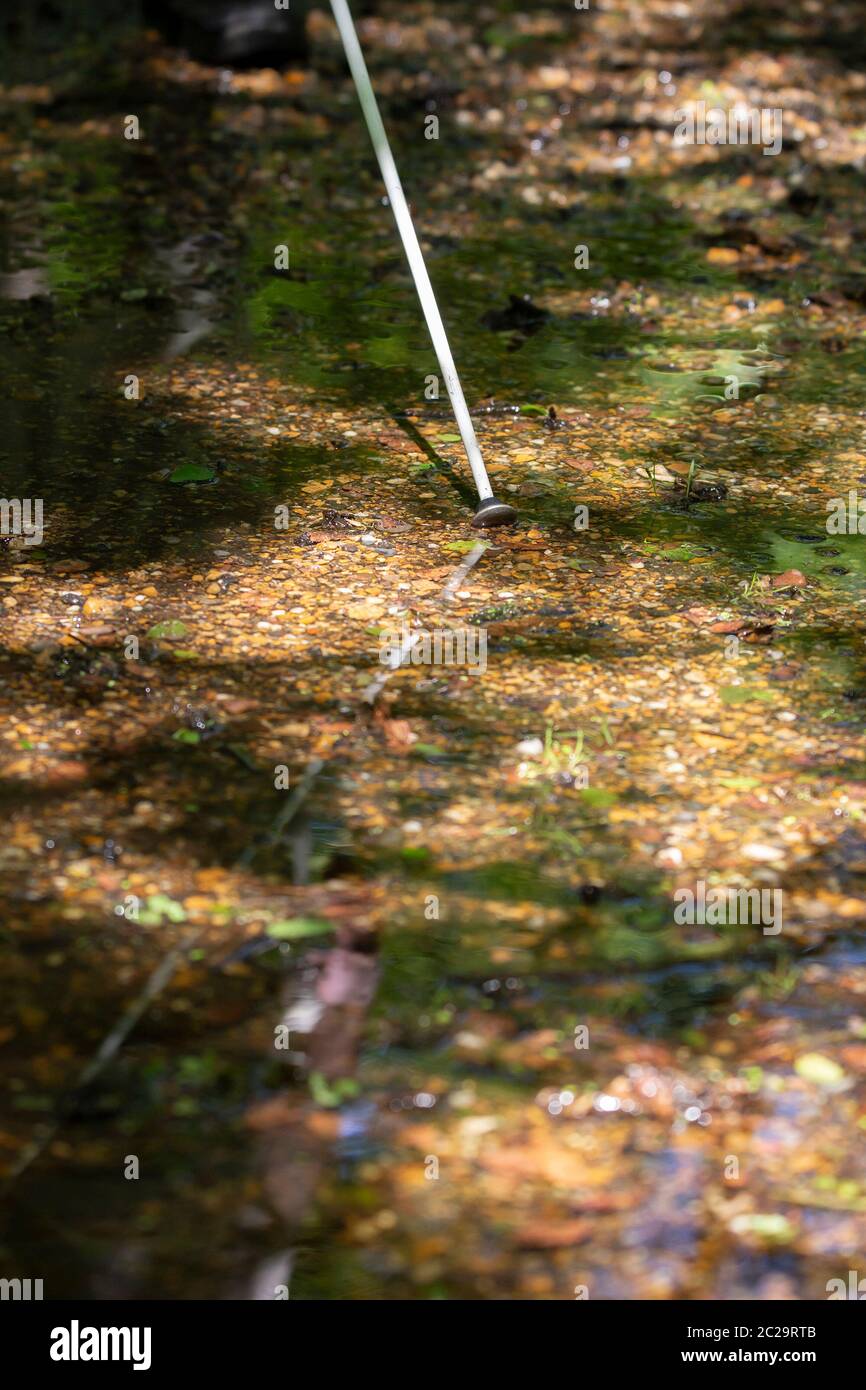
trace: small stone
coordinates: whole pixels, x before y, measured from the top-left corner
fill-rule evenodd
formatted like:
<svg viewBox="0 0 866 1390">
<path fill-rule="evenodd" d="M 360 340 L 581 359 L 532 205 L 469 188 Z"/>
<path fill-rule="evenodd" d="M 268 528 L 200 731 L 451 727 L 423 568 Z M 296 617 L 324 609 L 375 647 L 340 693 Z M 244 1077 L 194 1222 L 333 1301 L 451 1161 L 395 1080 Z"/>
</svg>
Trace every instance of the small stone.
<svg viewBox="0 0 866 1390">
<path fill-rule="evenodd" d="M 769 863 L 784 859 L 784 851 L 776 847 L 760 843 L 753 843 L 743 846 L 742 853 L 745 857 L 755 862 Z"/>
<path fill-rule="evenodd" d="M 544 751 L 544 746 L 542 740 L 537 738 L 527 738 L 518 743 L 516 747 L 516 751 L 521 757 L 533 759 L 541 757 Z"/>
<path fill-rule="evenodd" d="M 657 856 L 657 862 L 660 866 L 672 868 L 680 867 L 683 862 L 683 857 L 682 852 L 677 846 L 668 846 L 661 850 Z"/>
<path fill-rule="evenodd" d="M 81 609 L 82 615 L 88 618 L 113 618 L 119 615 L 120 605 L 117 601 L 102 595 L 93 595 L 85 600 Z"/>
</svg>

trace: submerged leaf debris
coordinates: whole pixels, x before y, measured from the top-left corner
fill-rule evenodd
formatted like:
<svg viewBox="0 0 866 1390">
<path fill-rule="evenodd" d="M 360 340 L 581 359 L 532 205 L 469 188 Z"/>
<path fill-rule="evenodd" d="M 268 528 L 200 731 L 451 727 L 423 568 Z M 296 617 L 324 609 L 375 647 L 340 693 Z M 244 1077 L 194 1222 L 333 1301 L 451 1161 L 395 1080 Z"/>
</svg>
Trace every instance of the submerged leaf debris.
<svg viewBox="0 0 866 1390">
<path fill-rule="evenodd" d="M 0 548 L 0 785 L 8 818 L 0 853 L 4 888 L 1 1161 L 7 1174 L 41 1133 L 46 1147 L 17 1180 L 15 1214 L 0 1233 L 3 1267 L 43 1269 L 51 1297 L 248 1297 L 260 1265 L 294 1241 L 292 1297 L 574 1298 L 822 1298 L 866 1245 L 866 871 L 862 534 L 827 534 L 828 506 L 866 484 L 863 376 L 866 274 L 859 247 L 866 76 L 844 65 L 854 6 L 831 4 L 808 16 L 737 12 L 734 34 L 720 33 L 717 6 L 616 1 L 583 13 L 384 3 L 360 28 L 497 493 L 520 509 L 515 531 L 494 533 L 472 567 L 471 499 L 448 405 L 424 393 L 435 367 L 328 19 L 313 14 L 311 68 L 218 73 L 140 36 L 79 51 L 75 62 L 3 87 L 3 369 L 12 396 L 0 449 L 3 496 L 45 499 L 45 541 Z M 677 108 L 697 102 L 785 109 L 782 152 L 673 142 Z M 404 663 L 378 683 L 383 632 L 481 628 L 486 668 Z M 674 919 L 675 893 L 706 886 L 783 892 L 783 929 Z M 69 1090 L 162 959 L 195 931 L 192 945 L 113 1061 L 82 1092 Z M 131 86 L 146 91 L 138 143 L 121 136 Z M 436 111 L 440 139 L 424 140 L 424 114 Z M 140 1158 L 141 1181 L 123 1180 L 128 1155 Z"/>
</svg>

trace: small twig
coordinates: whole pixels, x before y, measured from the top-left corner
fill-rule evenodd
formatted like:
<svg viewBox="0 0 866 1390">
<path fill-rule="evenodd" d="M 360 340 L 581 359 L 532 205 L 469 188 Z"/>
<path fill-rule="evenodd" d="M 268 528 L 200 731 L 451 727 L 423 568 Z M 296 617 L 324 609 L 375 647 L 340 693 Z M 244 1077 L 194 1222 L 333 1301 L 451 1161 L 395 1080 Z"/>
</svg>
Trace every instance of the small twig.
<svg viewBox="0 0 866 1390">
<path fill-rule="evenodd" d="M 291 822 L 308 795 L 316 779 L 324 766 L 323 759 L 314 758 L 307 766 L 301 779 L 275 818 L 264 840 L 258 843 L 254 842 L 249 845 L 237 861 L 237 867 L 248 867 L 262 848 L 272 846 Z"/>
<path fill-rule="evenodd" d="M 137 1023 L 170 980 L 181 960 L 201 934 L 201 927 L 197 929 L 169 951 L 151 974 L 145 985 L 103 1041 L 96 1053 L 82 1069 L 74 1085 L 55 1107 L 55 1117 L 45 1132 L 29 1144 L 9 1174 L 10 1180 L 21 1176 L 44 1151 L 56 1136 L 65 1120 L 74 1111 L 81 1094 L 103 1071 L 114 1058 Z"/>
<path fill-rule="evenodd" d="M 144 986 L 103 1040 L 94 1056 L 84 1066 L 71 1089 L 62 1096 L 55 1108 L 54 1117 L 45 1131 L 28 1145 L 8 1175 L 7 1182 L 20 1177 L 42 1154 L 58 1133 L 64 1122 L 74 1111 L 83 1091 L 98 1078 L 117 1054 L 134 1028 L 171 979 L 181 961 L 200 936 L 203 930 L 200 926 L 169 950 L 151 974 Z M 323 760 L 315 757 L 308 765 L 301 779 L 273 823 L 263 844 L 273 844 L 298 812 L 324 765 Z M 248 866 L 263 845 L 249 845 L 237 861 L 237 867 Z"/>
</svg>

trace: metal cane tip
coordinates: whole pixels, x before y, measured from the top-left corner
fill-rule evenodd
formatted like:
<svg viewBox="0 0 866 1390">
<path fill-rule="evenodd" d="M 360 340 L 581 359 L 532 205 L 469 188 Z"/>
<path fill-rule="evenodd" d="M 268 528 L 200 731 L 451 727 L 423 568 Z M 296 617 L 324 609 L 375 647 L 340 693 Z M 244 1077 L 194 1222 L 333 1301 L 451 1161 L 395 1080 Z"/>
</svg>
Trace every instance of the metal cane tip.
<svg viewBox="0 0 866 1390">
<path fill-rule="evenodd" d="M 517 511 L 511 506 L 493 497 L 481 501 L 476 509 L 472 524 L 473 528 L 480 528 L 510 525 L 517 521 Z"/>
</svg>

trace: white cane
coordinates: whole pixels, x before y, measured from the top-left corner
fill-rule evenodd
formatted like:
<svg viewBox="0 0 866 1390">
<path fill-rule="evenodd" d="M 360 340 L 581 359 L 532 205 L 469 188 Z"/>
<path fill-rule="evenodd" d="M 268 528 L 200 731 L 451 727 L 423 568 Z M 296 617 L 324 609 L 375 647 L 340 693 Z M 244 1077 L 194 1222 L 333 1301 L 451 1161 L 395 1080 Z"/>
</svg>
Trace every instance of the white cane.
<svg viewBox="0 0 866 1390">
<path fill-rule="evenodd" d="M 380 114 L 347 0 L 331 0 L 331 5 L 368 129 L 440 368 L 449 396 L 480 500 L 471 524 L 481 527 L 510 524 L 516 520 L 516 510 L 495 498 L 488 478 L 433 290 Z"/>
</svg>

